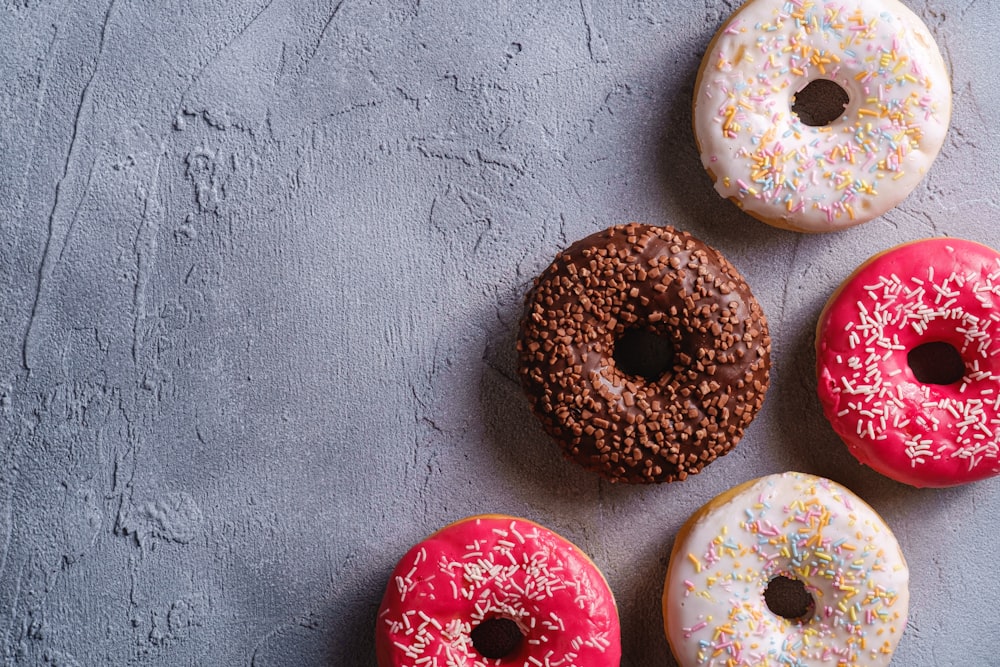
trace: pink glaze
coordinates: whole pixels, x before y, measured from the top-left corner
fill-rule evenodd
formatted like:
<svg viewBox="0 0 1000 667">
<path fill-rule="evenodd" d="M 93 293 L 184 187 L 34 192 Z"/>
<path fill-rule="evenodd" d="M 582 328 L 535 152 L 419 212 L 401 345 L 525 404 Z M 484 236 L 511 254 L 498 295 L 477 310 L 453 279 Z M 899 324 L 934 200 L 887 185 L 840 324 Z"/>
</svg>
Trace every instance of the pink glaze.
<svg viewBox="0 0 1000 667">
<path fill-rule="evenodd" d="M 875 256 L 859 268 L 832 297 L 820 318 L 817 333 L 818 391 L 826 417 L 860 462 L 894 479 L 918 487 L 945 487 L 974 481 L 1000 474 L 1000 269 L 1000 253 L 977 243 L 951 238 L 931 238 L 902 245 Z M 924 384 L 916 379 L 906 357 L 913 348 L 929 342 L 947 342 L 961 354 L 965 369 L 963 377 L 951 385 Z"/>
<path fill-rule="evenodd" d="M 548 529 L 527 520 L 496 515 L 472 517 L 447 526 L 411 549 L 399 562 L 391 576 L 377 617 L 376 650 L 379 667 L 465 667 L 494 665 L 603 667 L 619 665 L 621 654 L 619 621 L 612 593 L 596 566 L 574 545 Z M 517 651 L 500 659 L 486 659 L 474 648 L 470 634 L 481 621 L 495 617 L 515 621 L 524 637 Z"/>
</svg>

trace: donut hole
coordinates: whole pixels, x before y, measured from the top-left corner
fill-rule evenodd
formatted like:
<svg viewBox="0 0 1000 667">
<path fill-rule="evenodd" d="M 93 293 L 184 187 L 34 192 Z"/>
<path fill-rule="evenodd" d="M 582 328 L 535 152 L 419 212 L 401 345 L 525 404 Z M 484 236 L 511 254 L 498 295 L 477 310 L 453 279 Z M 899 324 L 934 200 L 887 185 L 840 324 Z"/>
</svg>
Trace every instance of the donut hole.
<svg viewBox="0 0 1000 667">
<path fill-rule="evenodd" d="M 812 127 L 820 127 L 829 125 L 843 115 L 846 106 L 849 102 L 849 95 L 840 85 L 833 81 L 826 79 L 817 79 L 810 82 L 793 96 L 791 110 L 803 124 Z"/>
<path fill-rule="evenodd" d="M 907 362 L 916 379 L 921 383 L 939 385 L 950 385 L 961 380 L 965 372 L 965 364 L 958 350 L 949 343 L 941 341 L 935 341 L 922 344 L 912 349 L 907 355 Z"/>
<path fill-rule="evenodd" d="M 786 619 L 801 622 L 808 620 L 813 614 L 815 610 L 815 600 L 806 588 L 805 584 L 800 580 L 782 575 L 778 575 L 770 579 L 763 593 L 765 604 L 771 612 Z"/>
<path fill-rule="evenodd" d="M 491 660 L 498 660 L 509 656 L 518 651 L 524 641 L 524 636 L 516 622 L 507 618 L 498 617 L 485 619 L 470 632 L 473 647 L 484 657 Z"/>
<path fill-rule="evenodd" d="M 631 329 L 624 332 L 615 343 L 613 358 L 617 367 L 627 375 L 641 377 L 648 381 L 656 381 L 673 368 L 675 354 L 673 344 L 668 338 L 648 329 Z"/>
</svg>

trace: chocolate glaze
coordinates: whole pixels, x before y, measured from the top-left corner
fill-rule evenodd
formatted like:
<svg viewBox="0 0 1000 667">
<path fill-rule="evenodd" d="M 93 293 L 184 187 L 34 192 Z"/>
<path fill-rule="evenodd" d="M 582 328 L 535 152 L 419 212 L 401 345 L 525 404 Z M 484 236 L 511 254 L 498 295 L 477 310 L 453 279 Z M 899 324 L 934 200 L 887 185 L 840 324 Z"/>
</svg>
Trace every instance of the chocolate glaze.
<svg viewBox="0 0 1000 667">
<path fill-rule="evenodd" d="M 683 480 L 735 446 L 762 404 L 769 381 L 770 339 L 764 314 L 742 276 L 719 252 L 688 234 L 669 228 L 635 223 L 613 227 L 580 240 L 558 255 L 529 290 L 517 345 L 521 383 L 546 431 L 561 444 L 567 457 L 615 482 L 644 483 Z M 627 375 L 617 368 L 613 356 L 615 343 L 626 331 L 638 328 L 652 331 L 674 345 L 674 367 L 656 380 Z"/>
</svg>

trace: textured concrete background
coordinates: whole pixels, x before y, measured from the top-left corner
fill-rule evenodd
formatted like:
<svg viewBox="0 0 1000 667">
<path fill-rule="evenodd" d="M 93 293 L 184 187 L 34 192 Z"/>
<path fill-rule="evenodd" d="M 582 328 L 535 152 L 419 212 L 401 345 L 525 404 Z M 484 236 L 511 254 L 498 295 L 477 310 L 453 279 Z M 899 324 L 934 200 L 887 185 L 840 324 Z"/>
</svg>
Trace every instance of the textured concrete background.
<svg viewBox="0 0 1000 667">
<path fill-rule="evenodd" d="M 703 48 L 736 2 L 717 0 L 224 0 L 0 0 L 0 625 L 0 655 L 4 665 L 372 665 L 374 615 L 391 567 L 409 546 L 446 522 L 475 512 L 508 512 L 538 520 L 578 543 L 604 570 L 621 606 L 626 665 L 673 665 L 661 628 L 659 594 L 674 534 L 687 515 L 717 492 L 755 476 L 791 468 L 826 475 L 854 489 L 884 515 L 898 535 L 912 568 L 912 616 L 894 665 L 997 665 L 998 480 L 946 491 L 911 489 L 861 469 L 824 422 L 815 396 L 811 332 L 826 297 L 854 267 L 874 252 L 909 239 L 944 233 L 1000 246 L 1000 142 L 996 134 L 1000 13 L 989 0 L 911 1 L 934 32 L 954 75 L 955 113 L 947 144 L 929 176 L 901 207 L 861 228 L 834 235 L 803 236 L 766 227 L 716 196 L 695 152 L 688 108 Z M 513 342 L 525 287 L 562 246 L 607 225 L 632 220 L 674 224 L 718 247 L 744 272 L 770 318 L 776 353 L 774 381 L 763 412 L 737 450 L 687 482 L 652 488 L 613 487 L 563 461 L 529 413 L 514 376 Z"/>
</svg>

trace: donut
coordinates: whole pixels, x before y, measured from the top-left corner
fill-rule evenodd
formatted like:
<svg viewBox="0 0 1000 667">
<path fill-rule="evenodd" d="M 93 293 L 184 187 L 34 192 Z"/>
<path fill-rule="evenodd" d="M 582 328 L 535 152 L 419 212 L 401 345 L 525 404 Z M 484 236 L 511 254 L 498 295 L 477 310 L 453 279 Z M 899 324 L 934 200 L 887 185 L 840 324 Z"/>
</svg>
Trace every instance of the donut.
<svg viewBox="0 0 1000 667">
<path fill-rule="evenodd" d="M 827 419 L 858 461 L 897 481 L 920 487 L 954 486 L 1000 474 L 1000 253 L 981 244 L 953 238 L 929 238 L 894 247 L 867 260 L 832 294 L 820 316 L 816 336 L 818 392 Z"/>
<path fill-rule="evenodd" d="M 671 228 L 634 223 L 610 228 L 580 240 L 559 254 L 528 291 L 517 346 L 521 384 L 545 430 L 560 444 L 566 456 L 613 482 L 667 482 L 684 479 L 734 447 L 762 405 L 769 381 L 771 342 L 764 313 L 740 273 L 716 250 L 688 234 Z M 665 358 L 660 375 L 642 376 L 621 362 L 620 353 L 636 333 L 652 337 Z"/>
<path fill-rule="evenodd" d="M 693 108 L 694 132 L 703 163 L 721 196 L 730 199 L 752 216 L 777 227 L 806 232 L 829 232 L 866 222 L 899 204 L 919 183 L 941 149 L 951 117 L 951 86 L 946 66 L 928 29 L 918 17 L 897 0 L 841 0 L 805 2 L 782 0 L 750 0 L 732 15 L 715 36 L 704 55 L 696 81 Z M 830 123 L 816 116 L 822 106 L 832 107 Z M 820 104 L 805 105 L 807 96 L 818 98 Z"/>
<path fill-rule="evenodd" d="M 665 633 L 680 667 L 761 667 L 771 665 L 842 667 L 888 665 L 906 625 L 909 601 L 907 565 L 893 534 L 876 512 L 852 492 L 829 479 L 788 471 L 750 481 L 722 493 L 693 514 L 682 527 L 672 549 L 662 597 Z"/>
<path fill-rule="evenodd" d="M 595 564 L 571 542 L 533 521 L 502 515 L 473 516 L 446 526 L 409 550 L 393 570 L 376 619 L 376 651 L 378 667 L 482 667 L 501 664 L 512 667 L 565 666 L 618 667 L 621 656 L 619 620 L 613 594 Z"/>
</svg>

